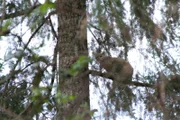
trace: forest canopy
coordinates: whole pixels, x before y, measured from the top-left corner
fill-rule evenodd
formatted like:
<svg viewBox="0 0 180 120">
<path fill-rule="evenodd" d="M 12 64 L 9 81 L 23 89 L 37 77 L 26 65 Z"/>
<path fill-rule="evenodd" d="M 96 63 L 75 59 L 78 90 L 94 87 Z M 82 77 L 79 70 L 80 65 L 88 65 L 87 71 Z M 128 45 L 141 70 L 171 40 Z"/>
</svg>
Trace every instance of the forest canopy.
<svg viewBox="0 0 180 120">
<path fill-rule="evenodd" d="M 114 120 L 128 116 L 129 119 L 138 120 L 158 119 L 165 120 L 176 120 L 180 119 L 180 59 L 180 4 L 179 0 L 74 0 L 44 0 L 44 2 L 37 0 L 0 0 L 0 100 L 0 118 L 5 120 L 12 119 L 24 120 L 29 119 L 43 120 L 44 119 L 65 119 L 70 120 L 91 119 L 98 120 L 102 119 L 107 120 L 111 119 Z"/>
</svg>

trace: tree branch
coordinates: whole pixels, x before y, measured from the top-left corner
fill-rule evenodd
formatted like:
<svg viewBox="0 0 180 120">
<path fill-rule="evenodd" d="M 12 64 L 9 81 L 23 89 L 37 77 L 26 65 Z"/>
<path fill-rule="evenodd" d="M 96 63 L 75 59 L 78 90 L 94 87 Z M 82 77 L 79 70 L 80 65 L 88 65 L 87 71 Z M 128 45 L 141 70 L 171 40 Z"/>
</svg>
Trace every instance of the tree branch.
<svg viewBox="0 0 180 120">
<path fill-rule="evenodd" d="M 30 13 L 35 9 L 41 5 L 42 4 L 37 4 L 39 5 L 35 5 L 30 8 L 28 8 L 25 10 L 17 11 L 13 13 L 9 14 L 5 14 L 4 16 L 0 16 L 0 19 L 4 19 L 4 20 L 17 17 L 24 15 L 26 15 Z"/>
<path fill-rule="evenodd" d="M 114 80 L 114 76 L 113 75 L 108 73 L 104 73 L 92 70 L 88 70 L 88 73 L 94 76 L 98 76 L 110 79 L 113 81 Z M 130 86 L 144 87 L 150 87 L 151 88 L 155 85 L 152 84 L 139 82 L 133 81 L 132 82 L 126 83 L 122 82 L 123 84 L 132 85 Z"/>
</svg>

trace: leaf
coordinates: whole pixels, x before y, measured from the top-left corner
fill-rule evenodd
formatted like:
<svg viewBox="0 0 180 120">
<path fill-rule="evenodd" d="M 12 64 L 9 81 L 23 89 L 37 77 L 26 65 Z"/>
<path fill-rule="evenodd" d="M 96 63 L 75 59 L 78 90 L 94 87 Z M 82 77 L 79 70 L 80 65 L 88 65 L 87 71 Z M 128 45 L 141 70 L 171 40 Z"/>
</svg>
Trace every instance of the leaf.
<svg viewBox="0 0 180 120">
<path fill-rule="evenodd" d="M 11 25 L 11 21 L 9 20 L 8 19 L 2 27 L 2 31 L 4 32 L 8 30 L 6 29 Z"/>
<path fill-rule="evenodd" d="M 63 104 L 69 102 L 67 101 L 71 101 L 75 99 L 77 97 L 73 95 L 67 95 L 60 93 L 62 92 L 57 92 L 56 95 L 56 99 L 58 103 L 59 104 Z"/>
<path fill-rule="evenodd" d="M 42 14 L 46 14 L 47 13 L 49 9 L 51 9 L 55 8 L 55 3 L 51 2 L 46 2 L 40 6 L 39 9 Z"/>
<path fill-rule="evenodd" d="M 76 75 L 86 67 L 87 67 L 88 63 L 92 61 L 89 57 L 85 56 L 80 56 L 78 60 L 72 65 L 69 71 L 71 75 L 72 74 L 74 77 Z"/>
<path fill-rule="evenodd" d="M 76 97 L 72 95 L 69 95 L 68 98 L 68 100 L 74 100 Z"/>
</svg>

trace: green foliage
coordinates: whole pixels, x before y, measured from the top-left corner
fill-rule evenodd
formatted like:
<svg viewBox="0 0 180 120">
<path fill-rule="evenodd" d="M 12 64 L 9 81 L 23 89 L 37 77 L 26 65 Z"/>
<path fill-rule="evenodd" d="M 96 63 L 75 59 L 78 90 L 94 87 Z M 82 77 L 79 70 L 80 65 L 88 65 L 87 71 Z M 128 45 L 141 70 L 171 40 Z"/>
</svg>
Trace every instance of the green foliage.
<svg viewBox="0 0 180 120">
<path fill-rule="evenodd" d="M 75 76 L 79 73 L 85 68 L 87 68 L 89 62 L 91 62 L 91 59 L 89 57 L 85 56 L 80 56 L 78 60 L 72 65 L 69 71 L 71 75 L 72 74 L 74 76 Z"/>
<path fill-rule="evenodd" d="M 58 93 L 57 91 L 55 98 L 58 104 L 61 105 L 67 103 L 69 101 L 71 101 L 75 99 L 76 97 L 73 95 L 66 95 L 62 93 L 59 91 Z"/>
<path fill-rule="evenodd" d="M 43 3 L 45 4 L 40 5 L 38 9 L 39 9 L 39 11 L 43 14 L 47 14 L 48 10 L 56 8 L 55 7 L 55 3 L 49 1 L 47 2 Z"/>
<path fill-rule="evenodd" d="M 9 20 L 5 21 L 5 22 L 1 29 L 4 33 L 5 30 L 6 32 L 8 28 L 11 24 L 11 21 Z"/>
<path fill-rule="evenodd" d="M 32 92 L 31 99 L 33 102 L 33 110 L 32 110 L 34 114 L 41 112 L 43 109 L 43 104 L 48 103 L 48 105 L 50 101 L 49 100 L 49 96 L 47 96 L 48 94 L 48 90 L 50 90 L 46 87 L 39 87 L 37 88 L 32 88 Z"/>
<path fill-rule="evenodd" d="M 180 114 L 179 109 L 180 104 L 179 100 L 180 88 L 180 78 L 176 77 L 180 74 L 179 55 L 180 51 L 179 18 L 179 0 L 166 0 L 160 2 L 156 0 L 94 0 L 92 6 L 89 6 L 92 11 L 88 12 L 88 17 L 89 29 L 92 28 L 93 40 L 88 46 L 90 45 L 90 52 L 94 51 L 103 52 L 107 55 L 115 56 L 116 55 L 126 59 L 131 58 L 133 62 L 137 59 L 142 59 L 133 66 L 135 71 L 144 71 L 136 73 L 131 84 L 117 84 L 121 86 L 111 90 L 111 83 L 105 79 L 100 87 L 99 84 L 99 77 L 92 78 L 92 82 L 98 87 L 104 91 L 100 92 L 102 95 L 102 101 L 100 105 L 104 108 L 101 112 L 108 110 L 110 114 L 108 118 L 117 119 L 112 115 L 117 116 L 119 111 L 128 112 L 133 118 L 134 110 L 131 105 L 142 101 L 145 104 L 147 109 L 143 111 L 146 117 L 152 110 L 161 120 L 162 114 L 168 115 L 172 119 L 179 119 Z M 43 113 L 56 113 L 57 106 L 67 103 L 76 99 L 76 96 L 63 94 L 60 90 L 56 93 L 50 92 L 54 89 L 57 89 L 58 85 L 54 87 L 54 81 L 58 80 L 57 63 L 54 59 L 53 61 L 55 55 L 45 56 L 47 55 L 40 55 L 39 51 L 48 44 L 46 38 L 50 42 L 52 35 L 54 40 L 54 36 L 55 33 L 50 25 L 50 17 L 47 17 L 51 11 L 55 9 L 57 3 L 47 0 L 42 4 L 35 0 L 0 0 L 0 10 L 2 13 L 0 16 L 0 36 L 10 35 L 7 38 L 8 49 L 5 56 L 9 58 L 7 61 L 3 61 L 0 57 L 0 107 L 2 107 L 17 115 L 26 110 L 30 100 L 33 104 L 31 111 L 34 111 L 31 118 L 35 117 L 33 115 Z M 88 64 L 93 62 L 88 56 L 81 56 L 69 69 L 60 71 L 63 75 L 64 78 L 73 77 L 87 70 Z M 157 97 L 158 91 L 157 85 L 156 85 L 158 76 L 156 72 L 161 71 L 165 72 L 169 82 L 165 87 L 165 91 L 166 95 L 165 100 L 165 106 L 160 106 L 161 99 Z M 10 119 L 8 112 L 0 112 L 0 119 Z M 82 119 L 84 114 L 71 116 L 71 119 Z M 141 54 L 137 57 L 132 56 L 136 54 L 128 54 L 135 50 L 135 53 Z M 171 74 L 178 75 L 173 78 L 170 78 Z M 2 17 L 4 9 L 7 13 Z M 146 62 L 144 67 L 142 60 Z M 5 45 L 0 45 L 3 49 Z M 21 54 L 17 54 L 19 49 Z M 142 70 L 138 70 L 140 65 Z M 157 19 L 156 17 L 157 13 L 159 13 Z M 6 2 L 5 6 L 2 2 Z M 97 68 L 97 65 L 92 67 Z M 45 108 L 48 108 L 47 112 Z"/>
<path fill-rule="evenodd" d="M 48 64 L 49 62 L 49 60 L 47 56 L 39 56 L 38 54 L 34 54 L 31 56 L 29 56 L 29 60 L 32 62 L 42 62 Z"/>
<path fill-rule="evenodd" d="M 0 92 L 0 106 L 1 106 L 8 109 L 12 111 L 16 114 L 18 114 L 22 112 L 25 108 L 24 109 L 24 104 L 25 100 L 28 96 L 28 90 L 26 89 L 27 85 L 28 84 L 24 81 L 22 81 L 18 86 L 15 84 L 11 83 L 11 86 L 7 88 L 8 87 L 6 87 L 2 84 L 0 86 L 1 91 Z M 1 119 L 5 118 L 9 118 L 9 114 L 4 113 L 2 114 L 1 112 L 0 117 Z M 5 89 L 3 89 L 4 87 L 5 87 Z"/>
</svg>

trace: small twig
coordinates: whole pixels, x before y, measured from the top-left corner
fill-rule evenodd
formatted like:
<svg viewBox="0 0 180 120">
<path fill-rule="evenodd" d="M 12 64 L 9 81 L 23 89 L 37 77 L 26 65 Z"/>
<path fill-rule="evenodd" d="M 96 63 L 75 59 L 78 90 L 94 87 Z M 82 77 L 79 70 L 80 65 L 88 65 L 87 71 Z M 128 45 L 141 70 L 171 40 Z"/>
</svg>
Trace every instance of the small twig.
<svg viewBox="0 0 180 120">
<path fill-rule="evenodd" d="M 51 93 L 52 89 L 51 87 L 53 87 L 55 77 L 56 73 L 55 73 L 57 69 L 57 53 L 58 55 L 57 51 L 58 47 L 57 48 L 58 44 L 57 42 L 56 45 L 54 49 L 53 60 L 52 72 L 52 76 L 49 90 L 49 95 Z"/>
<path fill-rule="evenodd" d="M 50 17 L 49 18 L 50 26 L 52 30 L 52 32 L 54 35 L 56 39 L 57 40 L 58 40 L 58 36 L 56 32 L 52 23 L 52 21 Z"/>
<path fill-rule="evenodd" d="M 0 16 L 0 19 L 4 19 L 4 20 L 17 17 L 20 16 L 25 15 L 30 13 L 35 9 L 41 5 L 42 4 L 37 4 L 39 5 L 35 5 L 30 8 L 27 8 L 27 10 L 17 11 L 13 13 L 9 14 L 5 14 L 5 16 Z"/>
</svg>

